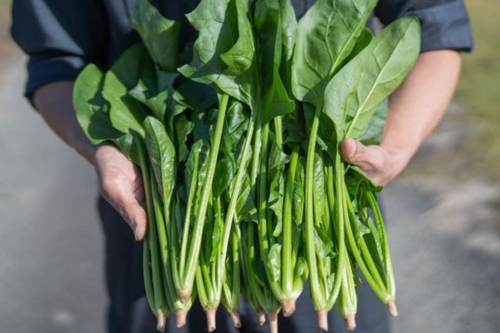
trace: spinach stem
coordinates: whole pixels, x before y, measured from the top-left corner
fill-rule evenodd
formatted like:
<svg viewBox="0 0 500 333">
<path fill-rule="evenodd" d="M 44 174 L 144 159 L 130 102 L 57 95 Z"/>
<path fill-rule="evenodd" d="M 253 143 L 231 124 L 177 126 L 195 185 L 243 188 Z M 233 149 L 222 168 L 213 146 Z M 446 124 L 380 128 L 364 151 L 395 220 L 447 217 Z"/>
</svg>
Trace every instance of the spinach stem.
<svg viewBox="0 0 500 333">
<path fill-rule="evenodd" d="M 384 243 L 383 247 L 386 270 L 386 274 L 388 286 L 387 289 L 390 299 L 390 301 L 394 301 L 395 299 L 396 288 L 395 283 L 393 268 L 389 245 L 385 228 L 383 217 L 377 202 L 375 196 L 372 192 L 368 192 L 367 197 L 371 208 L 374 214 L 377 226 L 381 234 Z"/>
<path fill-rule="evenodd" d="M 196 190 L 196 186 L 198 182 L 199 154 L 196 153 L 193 173 L 190 188 L 184 223 L 184 229 L 182 237 L 182 241 L 180 259 L 180 271 L 183 272 L 184 270 L 186 254 L 187 250 L 187 246 L 189 239 L 189 232 L 191 221 L 191 213 L 194 199 Z"/>
<path fill-rule="evenodd" d="M 221 99 L 214 136 L 211 144 L 209 165 L 200 200 L 199 210 L 197 216 L 193 231 L 193 238 L 187 261 L 187 265 L 182 273 L 183 278 L 180 293 L 185 297 L 191 294 L 196 267 L 201 246 L 201 242 L 207 208 L 215 171 L 218 154 L 220 146 L 227 108 L 229 99 L 229 95 L 223 95 Z"/>
<path fill-rule="evenodd" d="M 314 178 L 314 159 L 319 123 L 319 114 L 322 108 L 318 107 L 315 112 L 315 115 L 309 136 L 309 142 L 306 163 L 306 181 L 305 179 L 306 188 L 305 195 L 306 225 L 305 229 L 306 233 L 307 260 L 309 265 L 309 271 L 311 290 L 311 296 L 316 310 L 321 310 L 325 309 L 325 296 L 322 292 L 320 285 L 318 274 L 318 268 L 315 245 L 314 214 L 313 192 Z"/>
<path fill-rule="evenodd" d="M 146 159 L 142 141 L 139 146 L 140 163 L 140 167 L 142 171 L 143 180 L 146 202 L 146 207 L 149 225 L 148 226 L 148 232 L 149 236 L 147 238 L 151 254 L 151 265 L 154 297 L 155 301 L 155 311 L 154 311 L 158 318 L 158 324 L 161 324 L 161 318 L 167 310 L 166 308 L 163 288 L 162 283 L 162 274 L 163 270 L 161 269 L 160 260 L 158 257 L 158 241 L 156 231 L 154 207 L 153 203 L 151 181 L 151 174 L 149 165 Z"/>
<path fill-rule="evenodd" d="M 242 155 L 240 159 L 241 163 L 239 164 L 234 188 L 231 194 L 231 199 L 227 213 L 226 213 L 224 226 L 222 240 L 221 255 L 218 264 L 217 276 L 219 280 L 217 284 L 218 286 L 218 294 L 220 294 L 220 290 L 222 287 L 222 282 L 224 277 L 225 265 L 229 240 L 231 233 L 233 221 L 236 217 L 236 209 L 246 171 L 247 163 L 250 157 L 252 139 L 254 132 L 254 122 L 252 118 L 249 125 L 246 136 Z"/>
<path fill-rule="evenodd" d="M 154 296 L 153 288 L 151 278 L 150 266 L 151 264 L 150 259 L 149 238 L 149 234 L 147 234 L 145 241 L 143 244 L 143 268 L 144 284 L 147 300 L 151 310 L 155 313 L 155 306 L 156 302 Z"/>
<path fill-rule="evenodd" d="M 293 282 L 292 243 L 292 200 L 294 189 L 295 174 L 297 168 L 299 153 L 299 145 L 293 145 L 290 166 L 287 177 L 286 185 L 286 189 L 284 201 L 283 228 L 283 234 L 282 263 L 283 261 L 282 270 L 282 287 L 285 298 L 289 298 L 293 290 Z"/>
</svg>

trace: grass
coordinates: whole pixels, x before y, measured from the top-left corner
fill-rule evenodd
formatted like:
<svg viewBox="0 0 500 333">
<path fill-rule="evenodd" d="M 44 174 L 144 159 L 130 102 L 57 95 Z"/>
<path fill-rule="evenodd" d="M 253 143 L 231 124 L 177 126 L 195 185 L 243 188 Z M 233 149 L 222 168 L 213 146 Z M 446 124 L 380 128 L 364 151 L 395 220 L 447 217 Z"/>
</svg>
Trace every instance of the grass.
<svg viewBox="0 0 500 333">
<path fill-rule="evenodd" d="M 474 134 L 468 137 L 463 144 L 464 151 L 472 157 L 471 165 L 474 172 L 485 172 L 496 180 L 500 180 L 500 151 L 499 147 L 500 141 L 499 131 L 500 126 L 500 21 L 497 17 L 500 12 L 500 2 L 496 0 L 465 0 L 470 13 L 475 43 L 474 53 L 464 56 L 464 65 L 462 75 L 457 94 L 458 100 L 464 104 L 469 110 L 464 119 L 463 126 L 473 126 Z"/>
<path fill-rule="evenodd" d="M 435 137 L 446 135 L 453 130 L 456 134 L 451 138 L 454 142 L 449 148 L 431 147 L 432 154 L 423 153 L 414 160 L 404 175 L 434 176 L 460 182 L 473 177 L 483 177 L 500 182 L 500 133 L 500 21 L 497 16 L 500 11 L 500 0 L 465 0 L 471 18 L 474 42 L 474 49 L 472 53 L 463 55 L 463 69 L 455 100 L 459 103 L 461 107 L 454 107 L 445 117 L 442 123 L 435 132 Z"/>
<path fill-rule="evenodd" d="M 14 43 L 11 41 L 9 29 L 11 20 L 11 9 L 10 11 L 12 0 L 0 0 L 0 60 L 7 57 L 12 55 L 15 49 Z"/>
</svg>

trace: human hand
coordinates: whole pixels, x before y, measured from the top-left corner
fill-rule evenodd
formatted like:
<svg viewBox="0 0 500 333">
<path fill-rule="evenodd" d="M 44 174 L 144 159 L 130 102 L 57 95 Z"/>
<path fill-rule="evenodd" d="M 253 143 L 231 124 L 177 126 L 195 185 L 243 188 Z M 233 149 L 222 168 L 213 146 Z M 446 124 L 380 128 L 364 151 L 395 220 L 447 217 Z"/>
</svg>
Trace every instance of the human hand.
<svg viewBox="0 0 500 333">
<path fill-rule="evenodd" d="M 111 204 L 129 225 L 132 229 L 137 241 L 142 240 L 146 234 L 147 223 L 144 192 L 140 169 L 125 157 L 118 148 L 110 144 L 103 144 L 96 149 L 94 159 L 94 166 L 98 175 L 101 195 Z"/>
<path fill-rule="evenodd" d="M 342 156 L 346 162 L 358 166 L 363 170 L 367 177 L 371 179 L 377 185 L 385 186 L 392 180 L 401 173 L 408 163 L 412 154 L 407 153 L 397 149 L 392 149 L 384 145 L 376 146 L 375 145 L 365 146 L 360 142 L 353 139 L 346 139 L 342 142 L 341 149 Z"/>
</svg>

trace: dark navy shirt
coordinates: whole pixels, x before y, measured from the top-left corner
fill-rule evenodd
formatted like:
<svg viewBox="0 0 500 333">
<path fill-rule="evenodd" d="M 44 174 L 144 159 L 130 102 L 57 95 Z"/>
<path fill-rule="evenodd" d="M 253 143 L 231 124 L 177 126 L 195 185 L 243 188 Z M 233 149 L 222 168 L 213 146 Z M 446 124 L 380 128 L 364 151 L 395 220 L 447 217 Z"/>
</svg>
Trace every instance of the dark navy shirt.
<svg viewBox="0 0 500 333">
<path fill-rule="evenodd" d="M 26 94 L 30 95 L 38 87 L 51 82 L 75 79 L 81 69 L 88 63 L 95 63 L 104 68 L 108 67 L 123 50 L 140 39 L 132 29 L 130 18 L 134 0 L 14 0 L 12 34 L 13 38 L 29 56 Z M 442 49 L 454 49 L 462 51 L 471 51 L 472 43 L 468 15 L 462 0 L 380 0 L 374 13 L 384 25 L 401 17 L 411 15 L 419 17 L 422 24 L 422 51 Z M 199 0 L 151 0 L 167 18 L 182 20 L 182 41 L 192 40 L 195 36 L 194 32 L 190 29 L 184 16 L 195 8 Z M 291 0 L 299 17 L 313 4 L 316 0 Z"/>
</svg>

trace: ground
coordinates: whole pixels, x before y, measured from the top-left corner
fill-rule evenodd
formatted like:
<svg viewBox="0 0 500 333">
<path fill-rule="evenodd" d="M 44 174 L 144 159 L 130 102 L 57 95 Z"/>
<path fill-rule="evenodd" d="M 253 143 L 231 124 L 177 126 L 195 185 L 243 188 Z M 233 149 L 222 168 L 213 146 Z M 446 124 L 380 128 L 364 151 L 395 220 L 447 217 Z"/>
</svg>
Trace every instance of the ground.
<svg viewBox="0 0 500 333">
<path fill-rule="evenodd" d="M 393 333 L 496 333 L 500 324 L 498 313 L 500 306 L 500 241 L 498 168 L 491 166 L 498 151 L 491 129 L 499 115 L 489 112 L 499 104 L 491 86 L 477 81 L 477 73 L 466 67 L 464 74 L 467 82 L 461 84 L 457 101 L 453 103 L 443 123 L 422 148 L 406 172 L 386 189 L 384 200 L 398 289 L 399 317 L 393 321 Z M 7 332 L 73 333 L 104 332 L 105 297 L 103 267 L 103 240 L 95 209 L 97 190 L 96 180 L 91 167 L 55 137 L 21 95 L 25 74 L 25 59 L 4 41 L 6 35 L 0 27 L 0 138 L 2 157 L 0 168 L 0 248 L 0 327 Z M 466 57 L 465 66 L 477 66 L 488 82 L 494 82 L 493 75 L 483 74 L 499 66 L 498 55 L 495 63 L 490 60 L 496 49 L 489 41 L 490 35 L 488 31 L 477 40 L 479 59 Z M 472 5 L 473 0 L 468 2 L 479 24 L 478 29 L 494 15 L 482 15 L 500 7 L 495 0 L 483 0 Z M 0 0 L 0 24 L 5 21 L 5 0 Z M 472 98 L 478 94 L 485 97 L 479 102 Z M 471 120 L 481 118 L 479 126 Z"/>
</svg>

